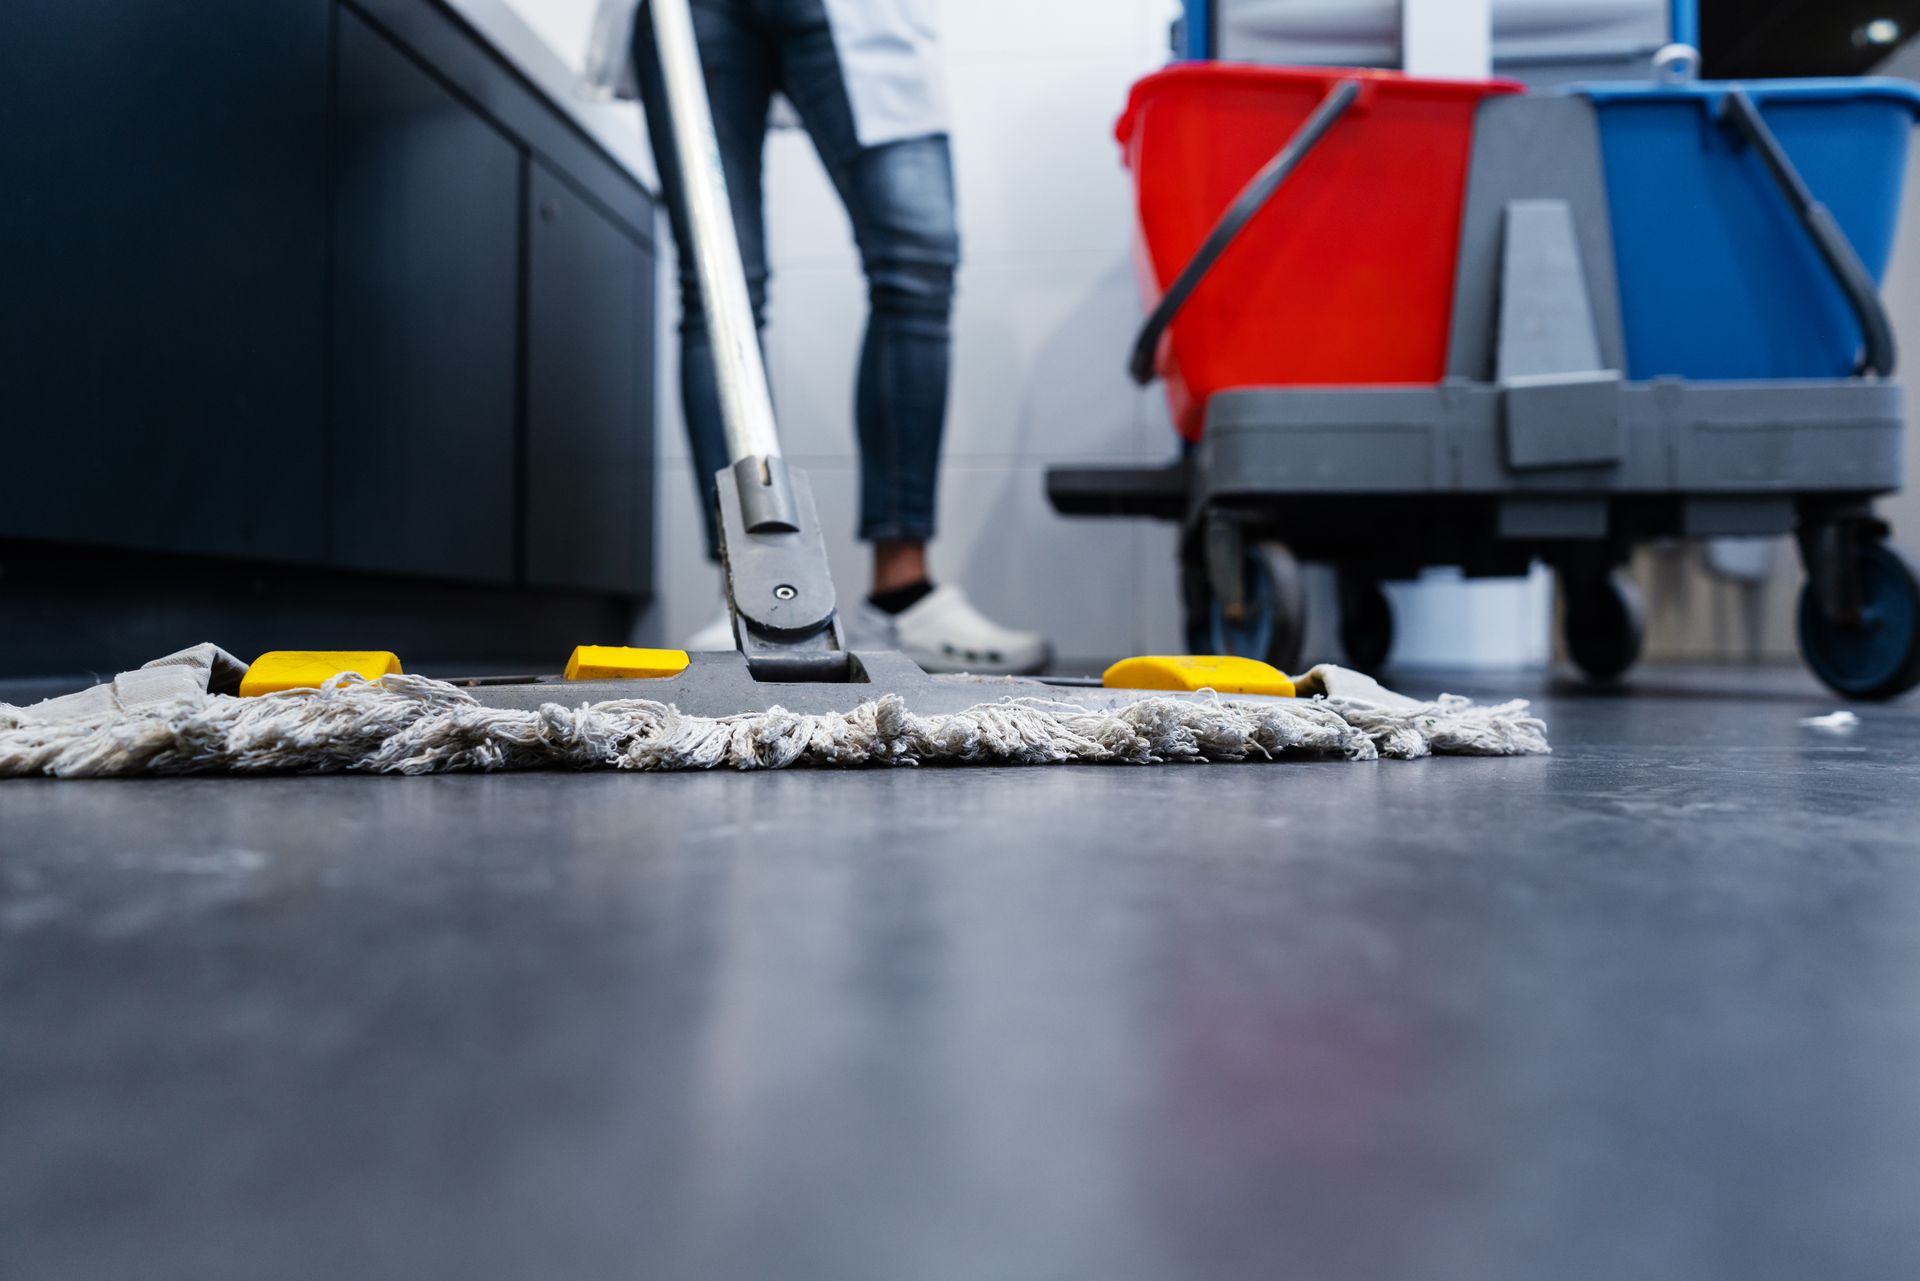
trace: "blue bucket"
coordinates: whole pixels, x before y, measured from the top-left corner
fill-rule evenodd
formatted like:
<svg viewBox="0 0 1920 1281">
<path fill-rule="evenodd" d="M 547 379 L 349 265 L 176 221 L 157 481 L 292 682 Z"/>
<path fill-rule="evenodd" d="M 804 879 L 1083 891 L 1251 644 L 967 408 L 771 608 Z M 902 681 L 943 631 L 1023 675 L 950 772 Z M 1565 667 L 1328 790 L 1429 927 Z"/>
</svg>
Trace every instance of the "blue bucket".
<svg viewBox="0 0 1920 1281">
<path fill-rule="evenodd" d="M 1578 86 L 1595 105 L 1603 155 L 1630 378 L 1775 379 L 1845 377 L 1855 371 L 1863 335 L 1842 289 L 1758 155 L 1736 132 L 1718 121 L 1720 102 L 1731 89 L 1744 89 L 1815 197 L 1829 209 L 1876 283 L 1884 272 L 1895 238 L 1910 131 L 1920 108 L 1920 87 L 1888 78 Z"/>
</svg>

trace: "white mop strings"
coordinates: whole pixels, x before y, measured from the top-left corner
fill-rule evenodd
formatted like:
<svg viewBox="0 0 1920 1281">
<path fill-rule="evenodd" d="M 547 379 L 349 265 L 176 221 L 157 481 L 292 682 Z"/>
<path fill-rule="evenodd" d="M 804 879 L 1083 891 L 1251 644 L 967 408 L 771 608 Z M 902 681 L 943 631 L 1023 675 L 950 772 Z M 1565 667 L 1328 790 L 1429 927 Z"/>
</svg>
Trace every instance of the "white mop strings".
<svg viewBox="0 0 1920 1281">
<path fill-rule="evenodd" d="M 1351 760 L 1408 759 L 1434 754 L 1519 755 L 1549 752 L 1543 721 L 1530 715 L 1524 699 L 1485 707 L 1448 694 L 1433 703 L 1396 707 L 1337 697 L 1264 702 L 1151 698 L 1107 711 L 1030 699 L 984 703 L 954 714 L 917 716 L 894 694 L 842 713 L 800 714 L 779 709 L 713 718 L 687 715 L 657 700 L 627 699 L 517 711 L 485 707 L 454 685 L 425 677 L 392 675 L 371 683 L 347 672 L 321 687 L 246 698 L 204 692 L 58 718 L 35 717 L 30 710 L 0 705 L 0 777 L 52 776 L 65 778 L 233 772 L 361 772 L 403 774 L 548 768 L 650 770 L 889 766 L 942 763 L 1009 765 L 1084 763 L 1144 764 L 1279 758 L 1286 755 L 1341 755 Z"/>
</svg>

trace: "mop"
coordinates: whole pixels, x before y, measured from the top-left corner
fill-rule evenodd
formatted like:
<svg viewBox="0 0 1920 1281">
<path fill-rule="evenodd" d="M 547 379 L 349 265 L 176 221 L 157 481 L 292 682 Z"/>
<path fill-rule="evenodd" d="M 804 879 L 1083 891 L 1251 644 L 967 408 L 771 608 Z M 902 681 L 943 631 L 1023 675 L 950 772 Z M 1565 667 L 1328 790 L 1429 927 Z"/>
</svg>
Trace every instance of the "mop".
<svg viewBox="0 0 1920 1281">
<path fill-rule="evenodd" d="M 1392 693 L 1361 674 L 1323 665 L 1295 680 L 1259 662 L 1223 656 L 1126 659 L 1097 681 L 929 675 L 902 654 L 847 649 L 817 512 L 805 474 L 782 458 L 687 0 L 651 0 L 651 12 L 690 222 L 689 247 L 712 340 L 730 464 L 717 475 L 722 566 L 737 650 L 714 654 L 581 646 L 563 676 L 438 680 L 403 672 L 392 654 L 270 653 L 247 665 L 209 643 L 161 659 L 90 689 L 23 708 L 0 704 L 0 777 L 342 771 L 405 774 L 545 768 L 659 770 L 979 764 L 1002 765 L 1270 760 L 1303 755 L 1410 759 L 1434 754 L 1521 755 L 1548 751 L 1544 727 L 1521 700 L 1483 708 L 1451 695 L 1427 703 Z"/>
<path fill-rule="evenodd" d="M 715 716 L 692 713 L 661 699 L 638 697 L 566 701 L 566 683 L 539 684 L 544 693 L 520 706 L 491 706 L 475 696 L 495 687 L 392 672 L 373 679 L 345 670 L 314 685 L 243 695 L 251 666 L 208 643 L 171 655 L 92 688 L 22 708 L 0 704 L 0 778 L 341 771 L 405 774 L 546 768 L 644 770 L 953 765 L 1133 764 L 1280 759 L 1287 756 L 1412 759 L 1434 754 L 1521 755 L 1548 752 L 1544 725 L 1521 700 L 1486 707 L 1446 694 L 1429 704 L 1388 691 L 1364 675 L 1326 664 L 1302 676 L 1292 697 L 1157 693 L 999 678 L 925 677 L 917 692 L 957 710 L 916 714 L 898 691 L 862 698 L 840 710 L 799 711 L 780 706 Z M 1232 673 L 1243 660 L 1190 660 Z"/>
</svg>

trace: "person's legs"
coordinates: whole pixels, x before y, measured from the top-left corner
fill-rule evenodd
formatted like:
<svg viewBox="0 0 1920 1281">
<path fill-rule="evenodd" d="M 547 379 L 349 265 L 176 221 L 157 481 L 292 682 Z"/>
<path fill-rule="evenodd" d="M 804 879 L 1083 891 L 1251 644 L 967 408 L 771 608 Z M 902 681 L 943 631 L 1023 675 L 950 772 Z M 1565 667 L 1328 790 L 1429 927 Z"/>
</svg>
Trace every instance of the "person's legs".
<svg viewBox="0 0 1920 1281">
<path fill-rule="evenodd" d="M 873 571 L 872 576 L 872 591 L 877 596 L 900 591 L 931 581 L 925 539 L 883 539 L 872 542 Z"/>
<path fill-rule="evenodd" d="M 763 212 L 762 166 L 767 119 L 778 68 L 775 38 L 745 0 L 693 0 L 691 8 L 731 207 L 756 325 L 764 326 L 767 277 Z M 709 333 L 691 255 L 689 223 L 648 13 L 643 9 L 635 20 L 635 60 L 647 124 L 678 254 L 681 307 L 679 376 L 682 404 L 710 558 L 718 559 L 715 475 L 728 461 Z"/>
<path fill-rule="evenodd" d="M 861 354 L 856 413 L 862 460 L 862 506 L 858 534 L 874 546 L 874 591 L 879 594 L 926 580 L 925 543 L 934 533 L 936 482 L 948 392 L 954 276 L 959 254 L 951 164 L 946 136 L 936 135 L 865 147 L 858 137 L 839 59 L 820 0 L 782 0 L 779 84 L 797 109 L 849 214 L 869 285 L 870 317 Z"/>
<path fill-rule="evenodd" d="M 779 86 L 797 109 L 848 212 L 869 285 L 870 315 L 860 361 L 856 413 L 862 460 L 860 536 L 874 545 L 873 594 L 853 611 L 852 628 L 885 637 L 878 643 L 901 649 L 927 669 L 1006 672 L 1039 670 L 1051 652 L 1045 637 L 1000 626 L 977 611 L 957 587 L 930 582 L 925 548 L 935 529 L 935 492 L 948 393 L 954 280 L 960 252 L 948 138 L 937 134 L 864 147 L 859 139 L 840 62 L 820 0 L 759 0 L 781 18 Z"/>
<path fill-rule="evenodd" d="M 863 455 L 861 536 L 874 544 L 876 592 L 927 578 L 923 544 L 934 534 L 937 476 L 950 381 L 951 315 L 959 250 L 947 138 L 941 136 L 899 142 L 868 150 L 851 177 L 863 197 L 849 206 L 863 208 L 855 222 L 869 284 L 871 310 L 858 373 L 856 417 Z"/>
</svg>

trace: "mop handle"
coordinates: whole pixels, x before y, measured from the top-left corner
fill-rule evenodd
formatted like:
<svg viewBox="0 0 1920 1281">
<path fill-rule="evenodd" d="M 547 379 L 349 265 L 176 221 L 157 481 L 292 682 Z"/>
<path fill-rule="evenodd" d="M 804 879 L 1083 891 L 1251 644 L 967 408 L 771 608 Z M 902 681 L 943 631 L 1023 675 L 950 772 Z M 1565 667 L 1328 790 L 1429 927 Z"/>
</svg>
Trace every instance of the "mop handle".
<svg viewBox="0 0 1920 1281">
<path fill-rule="evenodd" d="M 693 260 L 702 308 L 711 337 L 719 398 L 730 464 L 753 458 L 778 458 L 781 453 L 764 363 L 756 330 L 688 0 L 648 0 L 672 133 L 692 242 L 679 248 Z"/>
</svg>

